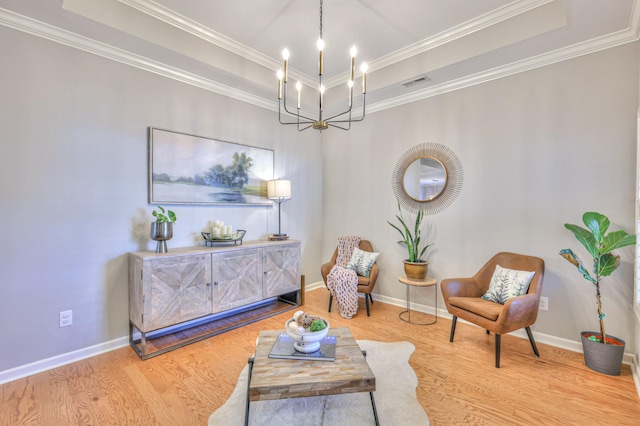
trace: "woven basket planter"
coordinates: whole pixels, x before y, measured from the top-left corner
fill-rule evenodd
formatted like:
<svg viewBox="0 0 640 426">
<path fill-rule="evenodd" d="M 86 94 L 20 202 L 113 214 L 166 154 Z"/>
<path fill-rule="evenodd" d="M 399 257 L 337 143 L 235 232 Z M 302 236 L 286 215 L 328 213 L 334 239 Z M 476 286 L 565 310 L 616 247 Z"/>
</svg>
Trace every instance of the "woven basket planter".
<svg viewBox="0 0 640 426">
<path fill-rule="evenodd" d="M 597 372 L 608 375 L 619 376 L 626 343 L 622 340 L 610 335 L 606 335 L 608 340 L 613 340 L 620 343 L 620 345 L 612 344 L 606 344 L 590 340 L 586 336 L 595 335 L 600 337 L 600 332 L 582 332 L 581 337 L 585 363 L 587 367 Z"/>
</svg>

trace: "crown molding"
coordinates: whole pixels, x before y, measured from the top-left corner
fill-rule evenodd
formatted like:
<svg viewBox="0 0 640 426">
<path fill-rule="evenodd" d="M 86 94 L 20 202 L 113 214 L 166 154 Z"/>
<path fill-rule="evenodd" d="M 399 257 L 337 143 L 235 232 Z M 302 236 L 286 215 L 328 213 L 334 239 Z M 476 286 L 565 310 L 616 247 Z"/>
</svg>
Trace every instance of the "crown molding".
<svg viewBox="0 0 640 426">
<path fill-rule="evenodd" d="M 613 33 L 533 57 L 518 61 L 438 85 L 433 86 L 373 104 L 367 106 L 368 113 L 372 113 L 414 102 L 424 99 L 509 76 L 597 52 L 640 40 L 639 32 L 640 10 L 637 6 L 638 0 L 634 1 L 632 17 L 629 28 Z"/>
<path fill-rule="evenodd" d="M 417 42 L 402 49 L 369 62 L 369 72 L 389 66 L 437 47 L 512 18 L 549 3 L 558 0 L 520 0 L 511 3 L 471 20 L 428 38 Z M 251 48 L 221 34 L 201 24 L 151 0 L 117 0 L 120 2 L 171 25 L 267 68 L 274 69 L 281 67 L 281 63 Z M 317 80 L 310 76 L 297 70 L 290 69 L 291 76 L 307 85 L 312 87 L 316 85 Z M 324 85 L 328 90 L 344 83 L 349 76 L 346 72 L 325 81 Z"/>
<path fill-rule="evenodd" d="M 398 63 L 442 45 L 446 44 L 520 15 L 534 9 L 557 0 L 523 0 L 513 2 L 483 15 L 455 26 L 425 39 L 419 41 L 382 57 L 368 62 L 369 69 L 369 73 Z M 344 83 L 348 75 L 346 72 L 326 81 L 325 86 L 331 88 Z"/>
<path fill-rule="evenodd" d="M 50 25 L 2 8 L 0 8 L 0 24 L 7 27 L 90 53 L 160 75 L 272 111 L 277 111 L 279 105 L 275 102 L 164 64 Z M 640 37 L 640 8 L 635 0 L 628 28 L 614 33 L 506 65 L 469 76 L 393 98 L 368 105 L 367 110 L 368 114 L 396 107 L 428 98 L 556 63 L 637 41 Z M 120 0 L 138 2 L 143 0 Z"/>
<path fill-rule="evenodd" d="M 219 94 L 266 109 L 277 111 L 277 103 L 194 74 L 106 44 L 50 25 L 34 19 L 0 8 L 0 25 L 10 28 L 108 59 L 141 69 Z"/>
<path fill-rule="evenodd" d="M 282 67 L 282 62 L 276 60 L 255 50 L 193 20 L 151 0 L 117 0 L 119 2 L 157 19 L 208 42 L 255 63 L 269 69 L 276 70 Z M 291 67 L 289 70 L 290 77 L 312 87 L 317 84 L 317 80 Z"/>
<path fill-rule="evenodd" d="M 281 63 L 255 50 L 232 39 L 207 27 L 164 6 L 149 0 L 118 0 L 119 2 L 193 35 L 218 46 L 240 56 L 244 57 L 260 65 L 270 68 L 281 66 Z"/>
</svg>

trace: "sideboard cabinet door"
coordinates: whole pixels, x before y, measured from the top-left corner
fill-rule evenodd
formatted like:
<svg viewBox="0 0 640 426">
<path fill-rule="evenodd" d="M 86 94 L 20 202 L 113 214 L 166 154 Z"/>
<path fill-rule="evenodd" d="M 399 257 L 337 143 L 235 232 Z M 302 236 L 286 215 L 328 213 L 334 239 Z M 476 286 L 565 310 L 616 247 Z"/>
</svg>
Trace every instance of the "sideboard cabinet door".
<svg viewBox="0 0 640 426">
<path fill-rule="evenodd" d="M 210 314 L 211 310 L 211 265 L 210 254 L 192 256 L 183 256 L 153 259 L 145 263 L 143 274 L 145 300 L 144 301 L 144 330 L 148 331 L 172 325 Z"/>
<path fill-rule="evenodd" d="M 264 248 L 264 273 L 265 277 L 263 292 L 264 298 L 277 296 L 294 291 L 300 290 L 300 254 L 301 248 L 299 242 L 290 244 L 273 246 Z"/>
<path fill-rule="evenodd" d="M 262 288 L 262 248 L 249 249 L 217 253 L 212 254 L 213 304 L 212 313 L 220 312 L 259 301 L 263 299 Z"/>
</svg>

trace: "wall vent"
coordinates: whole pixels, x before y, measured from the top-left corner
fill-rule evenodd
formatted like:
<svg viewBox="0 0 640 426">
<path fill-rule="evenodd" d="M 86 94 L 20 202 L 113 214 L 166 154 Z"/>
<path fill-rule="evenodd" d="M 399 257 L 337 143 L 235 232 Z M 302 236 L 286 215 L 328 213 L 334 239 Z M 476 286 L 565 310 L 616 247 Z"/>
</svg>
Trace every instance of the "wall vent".
<svg viewBox="0 0 640 426">
<path fill-rule="evenodd" d="M 405 82 L 404 82 L 400 84 L 406 88 L 409 88 L 416 85 L 425 83 L 431 80 L 430 78 L 425 75 L 424 75 L 417 77 Z"/>
</svg>

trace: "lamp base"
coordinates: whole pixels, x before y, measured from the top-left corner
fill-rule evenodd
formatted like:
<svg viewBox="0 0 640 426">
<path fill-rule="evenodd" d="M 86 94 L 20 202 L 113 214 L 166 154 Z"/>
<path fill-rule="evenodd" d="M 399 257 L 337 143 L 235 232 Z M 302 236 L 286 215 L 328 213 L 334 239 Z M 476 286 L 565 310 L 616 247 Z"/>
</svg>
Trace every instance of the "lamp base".
<svg viewBox="0 0 640 426">
<path fill-rule="evenodd" d="M 279 241 L 288 239 L 290 237 L 286 234 L 273 234 L 268 237 L 268 240 L 273 241 Z"/>
</svg>

